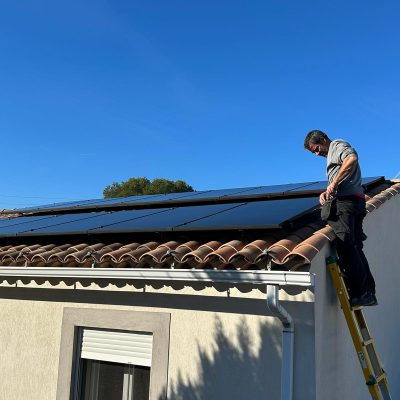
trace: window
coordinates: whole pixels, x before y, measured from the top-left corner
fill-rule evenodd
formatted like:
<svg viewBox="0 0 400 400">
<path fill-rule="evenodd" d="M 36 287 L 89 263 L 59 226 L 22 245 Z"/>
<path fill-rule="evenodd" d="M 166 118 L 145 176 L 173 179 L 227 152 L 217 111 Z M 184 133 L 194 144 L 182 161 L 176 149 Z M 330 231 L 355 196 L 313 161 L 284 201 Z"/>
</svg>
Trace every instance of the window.
<svg viewBox="0 0 400 400">
<path fill-rule="evenodd" d="M 149 400 L 150 368 L 95 360 L 85 360 L 83 364 L 81 386 L 77 397 L 82 400 Z"/>
<path fill-rule="evenodd" d="M 57 396 L 57 400 L 157 400 L 166 399 L 170 317 L 169 313 L 159 313 L 112 310 L 82 309 L 65 308 L 63 318 Z"/>
<path fill-rule="evenodd" d="M 152 351 L 152 334 L 124 331 L 115 331 L 81 328 L 78 335 L 79 342 L 77 346 L 76 366 L 77 372 L 75 380 L 74 400 L 149 400 L 150 375 Z"/>
</svg>

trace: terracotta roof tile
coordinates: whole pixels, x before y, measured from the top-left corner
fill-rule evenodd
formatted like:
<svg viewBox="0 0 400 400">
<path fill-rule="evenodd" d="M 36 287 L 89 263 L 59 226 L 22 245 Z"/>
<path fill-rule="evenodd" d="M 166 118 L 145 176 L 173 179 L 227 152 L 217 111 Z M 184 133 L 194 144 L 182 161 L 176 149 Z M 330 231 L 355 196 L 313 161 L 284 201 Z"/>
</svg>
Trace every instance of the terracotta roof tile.
<svg viewBox="0 0 400 400">
<path fill-rule="evenodd" d="M 102 255 L 100 259 L 100 262 L 112 262 L 116 264 L 118 264 L 124 256 L 125 255 L 131 251 L 136 250 L 140 245 L 140 243 L 130 243 L 132 244 L 123 245 L 118 248 L 114 250 L 109 251 Z"/>
<path fill-rule="evenodd" d="M 173 252 L 173 256 L 176 262 L 178 263 L 182 263 L 183 261 L 184 256 L 197 249 L 200 245 L 200 243 L 196 241 L 190 241 L 179 245 Z"/>
<path fill-rule="evenodd" d="M 259 237 L 236 238 L 228 240 L 213 240 L 205 242 L 198 240 L 179 240 L 119 243 L 106 244 L 102 243 L 86 244 L 88 243 L 68 244 L 41 243 L 26 245 L 5 245 L 0 248 L 0 264 L 6 266 L 38 266 L 61 267 L 67 266 L 82 267 L 94 267 L 141 268 L 145 267 L 154 268 L 185 268 L 208 269 L 216 268 L 221 269 L 262 269 L 267 268 L 271 260 L 275 268 L 286 268 L 294 269 L 306 263 L 310 263 L 326 244 L 334 239 L 335 235 L 330 227 L 324 224 L 319 219 L 293 230 L 288 231 L 284 234 L 273 231 L 263 231 Z M 394 196 L 400 194 L 400 182 L 386 182 L 367 194 L 367 212 L 372 212 Z M 208 233 L 208 237 L 218 237 L 218 233 Z"/>
<path fill-rule="evenodd" d="M 205 257 L 209 254 L 218 249 L 222 244 L 221 242 L 215 241 L 211 241 L 198 247 L 197 249 L 186 254 L 184 256 L 181 261 L 187 263 L 191 266 L 196 267 L 198 266 L 195 264 L 205 264 Z"/>
<path fill-rule="evenodd" d="M 175 241 L 169 241 L 169 242 L 162 244 L 158 246 L 153 250 L 147 252 L 141 255 L 139 259 L 140 262 L 146 263 L 152 266 L 166 262 L 169 257 L 171 264 L 173 263 L 172 256 L 172 252 L 181 244 Z"/>
</svg>

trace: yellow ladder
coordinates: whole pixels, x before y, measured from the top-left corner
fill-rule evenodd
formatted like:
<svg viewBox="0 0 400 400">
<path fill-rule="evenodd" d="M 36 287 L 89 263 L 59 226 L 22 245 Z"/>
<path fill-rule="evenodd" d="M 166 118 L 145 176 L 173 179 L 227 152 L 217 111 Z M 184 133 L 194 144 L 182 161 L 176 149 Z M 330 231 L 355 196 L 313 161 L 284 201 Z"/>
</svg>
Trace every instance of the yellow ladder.
<svg viewBox="0 0 400 400">
<path fill-rule="evenodd" d="M 387 375 L 382 368 L 376 352 L 374 342 L 369 332 L 361 307 L 350 307 L 349 298 L 343 276 L 337 264 L 336 257 L 332 256 L 327 258 L 327 265 L 330 271 L 337 294 L 351 335 L 367 386 L 373 400 L 392 400 L 389 392 Z"/>
</svg>

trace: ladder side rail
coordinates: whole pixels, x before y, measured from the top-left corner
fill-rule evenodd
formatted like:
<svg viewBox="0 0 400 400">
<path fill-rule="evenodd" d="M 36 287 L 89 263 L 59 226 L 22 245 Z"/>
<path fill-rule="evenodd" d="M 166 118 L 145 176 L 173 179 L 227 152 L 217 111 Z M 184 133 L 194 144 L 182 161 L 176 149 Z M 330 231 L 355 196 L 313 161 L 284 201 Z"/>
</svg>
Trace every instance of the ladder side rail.
<svg viewBox="0 0 400 400">
<path fill-rule="evenodd" d="M 374 342 L 371 336 L 363 314 L 361 308 L 351 308 L 348 294 L 344 280 L 335 259 L 330 257 L 327 261 L 328 267 L 331 273 L 332 278 L 341 306 L 359 361 L 369 391 L 373 400 L 392 400 L 389 393 L 387 376 L 381 366 L 380 361 L 375 350 Z"/>
</svg>

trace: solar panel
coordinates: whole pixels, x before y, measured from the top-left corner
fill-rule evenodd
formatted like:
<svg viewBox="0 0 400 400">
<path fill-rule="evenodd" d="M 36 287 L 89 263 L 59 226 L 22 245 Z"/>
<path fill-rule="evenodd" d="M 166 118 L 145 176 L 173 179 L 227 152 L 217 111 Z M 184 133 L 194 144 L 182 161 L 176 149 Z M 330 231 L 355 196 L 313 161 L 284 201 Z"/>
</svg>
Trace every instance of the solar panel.
<svg viewBox="0 0 400 400">
<path fill-rule="evenodd" d="M 384 176 L 378 176 L 376 177 L 372 177 L 362 178 L 362 184 L 363 186 L 368 188 L 368 186 L 379 182 L 382 181 L 384 181 Z"/>
<path fill-rule="evenodd" d="M 203 219 L 193 220 L 174 228 L 174 230 L 193 230 L 216 229 L 268 229 L 281 227 L 284 223 L 297 218 L 319 205 L 319 197 L 312 197 L 308 198 L 261 201 L 245 203 L 242 207 L 233 208 L 223 213 L 212 215 Z"/>
<path fill-rule="evenodd" d="M 321 191 L 325 190 L 328 184 L 328 181 L 320 181 L 312 183 L 311 183 L 297 190 L 298 191 Z M 383 179 L 383 177 L 369 177 L 367 178 L 362 178 L 362 184 L 364 187 L 368 187 L 368 186 L 377 182 Z"/>
<path fill-rule="evenodd" d="M 33 216 L 14 219 L 15 223 L 10 224 L 11 220 L 6 224 L 0 225 L 0 236 L 28 236 L 74 234 L 89 234 L 133 232 L 180 231 L 193 230 L 238 229 L 277 228 L 285 222 L 299 216 L 318 205 L 318 196 L 309 198 L 288 199 L 240 203 L 188 206 L 171 208 L 148 209 L 121 211 L 83 213 L 77 214 L 61 214 L 46 218 Z"/>
<path fill-rule="evenodd" d="M 63 214 L 55 215 L 45 218 L 36 216 L 17 218 L 13 219 L 16 223 L 2 224 L 0 226 L 0 235 L 11 235 L 29 232 L 34 232 L 41 229 L 41 228 L 50 226 L 57 227 L 56 231 L 62 233 L 62 227 L 69 223 L 73 223 L 74 222 L 82 224 L 88 223 L 89 220 L 103 217 L 109 213 L 104 211 L 103 212 L 74 214 Z"/>
<path fill-rule="evenodd" d="M 46 220 L 50 220 L 57 216 L 53 215 L 46 215 L 44 216 L 38 216 L 22 217 L 14 218 L 0 219 L 0 229 L 5 228 L 10 226 L 21 225 L 21 226 L 26 223 L 31 223 L 34 221 Z"/>
</svg>

